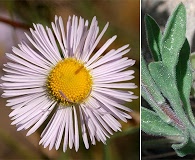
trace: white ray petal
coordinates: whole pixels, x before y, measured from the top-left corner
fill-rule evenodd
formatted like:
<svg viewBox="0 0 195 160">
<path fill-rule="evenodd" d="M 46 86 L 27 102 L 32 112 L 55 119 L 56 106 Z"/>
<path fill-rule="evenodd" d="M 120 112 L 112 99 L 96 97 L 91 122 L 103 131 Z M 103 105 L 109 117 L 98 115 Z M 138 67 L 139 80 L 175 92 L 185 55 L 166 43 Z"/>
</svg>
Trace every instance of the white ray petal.
<svg viewBox="0 0 195 160">
<path fill-rule="evenodd" d="M 104 104 L 104 106 L 110 110 L 112 114 L 120 119 L 125 122 L 127 122 L 126 118 L 123 117 L 120 113 L 118 109 L 112 106 L 105 100 L 103 100 L 105 99 L 101 97 L 100 94 L 99 94 L 95 92 L 93 92 L 94 97 Z"/>
<path fill-rule="evenodd" d="M 122 100 L 131 102 L 133 100 L 131 100 L 133 96 L 129 92 L 125 91 L 120 91 L 118 90 L 99 87 L 98 89 L 97 87 L 93 89 L 93 90 L 101 93 L 105 95 L 107 95 L 113 97 L 117 99 L 121 99 Z M 134 97 L 137 98 L 137 96 Z"/>
<path fill-rule="evenodd" d="M 62 123 L 62 121 L 64 117 L 62 116 L 64 116 L 63 111 L 65 109 L 60 108 L 62 109 L 56 111 L 60 113 L 58 114 L 56 114 L 56 118 L 55 129 L 52 130 L 54 131 L 50 134 L 50 138 L 46 141 L 50 141 L 49 148 L 49 150 L 51 150 L 55 144 L 57 139 L 60 127 L 60 126 Z M 58 121 L 57 119 L 58 118 Z"/>
<path fill-rule="evenodd" d="M 79 106 L 80 115 L 81 127 L 83 141 L 86 148 L 87 150 L 89 147 L 89 145 L 87 135 L 87 131 L 85 126 L 85 122 L 82 111 L 81 107 Z"/>
<path fill-rule="evenodd" d="M 69 141 L 68 139 L 69 143 L 69 148 L 72 149 L 74 141 L 74 137 L 73 126 L 73 122 L 72 111 L 72 107 L 70 107 L 69 111 L 68 115 L 69 113 L 69 123 L 68 121 L 69 125 Z"/>
<path fill-rule="evenodd" d="M 14 118 L 15 120 L 10 124 L 17 124 L 17 123 L 22 121 L 25 122 L 27 121 L 36 114 L 38 114 L 48 107 L 46 104 L 50 104 L 48 105 L 50 106 L 52 102 L 47 99 L 48 98 L 42 97 L 41 97 L 37 98 L 37 99 L 30 102 L 22 108 L 18 109 L 19 110 L 14 110 L 12 113 L 13 116 L 14 114 Z"/>
<path fill-rule="evenodd" d="M 62 116 L 63 114 L 63 118 L 60 125 L 59 132 L 58 136 L 57 137 L 55 146 L 56 150 L 59 149 L 62 138 L 64 132 L 66 121 L 65 121 L 67 114 L 67 109 L 63 109 L 62 112 L 63 112 Z"/>
<path fill-rule="evenodd" d="M 75 127 L 74 125 L 75 135 L 74 139 L 75 145 L 75 150 L 78 151 L 79 147 L 79 137 L 78 124 L 77 114 L 76 111 L 75 106 L 73 106 L 74 117 L 74 121 Z"/>
<path fill-rule="evenodd" d="M 83 112 L 83 116 L 85 121 L 86 126 L 88 130 L 91 141 L 94 146 L 96 142 L 95 141 L 95 136 L 96 128 L 91 119 L 87 113 L 84 108 L 86 107 L 82 106 L 81 107 Z"/>
<path fill-rule="evenodd" d="M 100 83 L 102 84 L 96 83 L 98 84 L 94 84 L 94 87 L 98 87 L 111 88 L 120 88 L 118 89 L 122 88 L 127 89 L 133 89 L 138 87 L 133 83 L 112 83 L 106 84 Z"/>
<path fill-rule="evenodd" d="M 4 90 L 4 94 L 3 92 L 2 97 L 7 97 L 5 98 L 9 97 L 20 96 L 28 94 L 40 93 L 45 92 L 45 89 L 43 88 L 36 88 L 32 89 L 25 89 L 21 90 L 23 89 L 19 90 Z"/>
<path fill-rule="evenodd" d="M 58 54 L 53 53 L 51 49 L 48 48 L 48 45 L 46 41 L 44 36 L 40 35 L 43 33 L 39 31 L 39 25 L 34 25 L 35 30 L 34 32 L 31 28 L 30 30 L 35 42 L 36 42 L 37 47 L 38 47 L 37 49 L 41 52 L 46 53 L 44 54 L 51 58 L 53 62 L 58 62 L 60 60 L 60 56 L 59 58 Z"/>
<path fill-rule="evenodd" d="M 23 44 L 19 45 L 20 49 L 19 49 L 15 47 L 12 48 L 12 50 L 14 53 L 14 54 L 23 59 L 26 61 L 30 62 L 31 63 L 44 69 L 48 70 L 50 67 L 45 64 L 45 60 L 41 59 L 39 55 L 35 54 L 37 55 L 35 55 L 31 53 L 33 51 L 29 49 Z"/>
<path fill-rule="evenodd" d="M 55 112 L 54 117 L 52 120 L 51 124 L 50 124 L 46 133 L 43 137 L 42 139 L 46 142 L 44 142 L 44 147 L 46 147 L 51 143 L 52 139 L 55 139 L 56 137 L 56 133 L 59 127 L 59 123 L 60 125 L 62 111 L 61 111 L 62 109 L 58 107 L 57 111 Z"/>
<path fill-rule="evenodd" d="M 95 54 L 96 55 L 92 56 L 92 57 L 88 62 L 87 60 L 87 65 L 89 65 L 95 61 L 102 53 L 106 50 L 117 37 L 118 36 L 114 36 L 108 40 L 107 41 Z"/>
<path fill-rule="evenodd" d="M 109 23 L 107 23 L 100 34 L 99 35 L 91 48 L 91 49 L 88 53 L 89 55 L 85 57 L 90 57 L 90 56 L 94 50 L 95 48 L 96 47 L 103 36 L 108 27 Z M 89 60 L 87 59 L 83 59 L 83 61 L 87 62 Z M 87 65 L 89 65 L 88 62 Z M 92 62 L 91 61 L 91 63 L 92 63 Z"/>
<path fill-rule="evenodd" d="M 57 103 L 53 103 L 49 110 L 46 111 L 38 122 L 28 131 L 27 136 L 28 136 L 35 132 L 42 124 L 47 118 L 55 106 L 56 104 Z"/>
<path fill-rule="evenodd" d="M 56 63 L 56 61 L 54 59 L 53 60 L 51 56 L 47 56 L 49 55 L 41 49 L 27 34 L 25 34 L 28 39 L 37 50 L 42 53 L 43 56 L 50 62 L 55 65 Z M 31 32 L 33 32 L 32 29 Z"/>
<path fill-rule="evenodd" d="M 65 122 L 66 122 L 65 131 L 64 138 L 63 149 L 64 153 L 67 149 L 68 141 L 69 125 L 69 117 L 70 115 L 69 114 L 70 110 L 69 112 L 70 108 L 68 106 L 67 111 L 67 116 Z"/>
<path fill-rule="evenodd" d="M 90 69 L 94 69 L 93 68 L 101 66 L 103 64 L 111 62 L 114 60 L 117 60 L 119 58 L 123 58 L 121 57 L 130 51 L 130 49 L 127 49 L 121 52 L 120 53 L 121 49 L 123 49 L 129 46 L 130 45 L 125 45 L 127 46 L 124 46 L 116 50 L 112 49 L 114 50 L 111 50 L 107 53 L 101 58 L 91 64 L 92 65 L 86 66 Z"/>
</svg>

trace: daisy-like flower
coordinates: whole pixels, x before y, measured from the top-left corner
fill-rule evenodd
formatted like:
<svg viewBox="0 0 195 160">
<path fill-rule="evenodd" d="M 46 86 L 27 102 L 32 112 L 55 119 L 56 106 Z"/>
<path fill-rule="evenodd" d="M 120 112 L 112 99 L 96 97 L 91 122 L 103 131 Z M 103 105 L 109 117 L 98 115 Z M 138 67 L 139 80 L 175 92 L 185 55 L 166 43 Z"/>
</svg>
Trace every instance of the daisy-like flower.
<svg viewBox="0 0 195 160">
<path fill-rule="evenodd" d="M 4 92 L 1 97 L 8 98 L 7 103 L 13 110 L 9 115 L 13 121 L 11 124 L 17 126 L 17 130 L 29 129 L 27 136 L 33 133 L 42 125 L 44 121 L 48 120 L 48 123 L 41 135 L 40 143 L 45 147 L 59 149 L 61 142 L 63 146 L 64 153 L 69 145 L 71 149 L 74 145 L 76 152 L 79 147 L 79 130 L 80 130 L 85 147 L 89 149 L 89 140 L 94 146 L 97 140 L 106 143 L 106 139 L 110 137 L 114 131 L 120 131 L 121 125 L 118 120 L 126 121 L 132 117 L 127 113 L 131 110 L 123 105 L 124 102 L 137 98 L 129 89 L 137 88 L 135 84 L 128 81 L 134 78 L 134 71 L 127 68 L 131 66 L 136 62 L 123 56 L 129 51 L 128 45 L 123 46 L 117 50 L 113 49 L 106 53 L 105 51 L 116 38 L 116 35 L 109 39 L 98 51 L 93 52 L 108 27 L 108 22 L 99 35 L 98 23 L 95 16 L 93 19 L 89 28 L 89 22 L 75 16 L 69 17 L 65 31 L 62 18 L 55 16 L 55 23 L 51 23 L 53 29 L 45 28 L 40 24 L 34 25 L 35 30 L 31 29 L 32 38 L 25 34 L 34 47 L 32 48 L 24 42 L 18 45 L 18 48 L 13 47 L 13 53 L 7 53 L 6 55 L 11 61 L 5 64 L 4 70 L 6 73 L 2 78 L 3 82 L 1 86 Z"/>
</svg>

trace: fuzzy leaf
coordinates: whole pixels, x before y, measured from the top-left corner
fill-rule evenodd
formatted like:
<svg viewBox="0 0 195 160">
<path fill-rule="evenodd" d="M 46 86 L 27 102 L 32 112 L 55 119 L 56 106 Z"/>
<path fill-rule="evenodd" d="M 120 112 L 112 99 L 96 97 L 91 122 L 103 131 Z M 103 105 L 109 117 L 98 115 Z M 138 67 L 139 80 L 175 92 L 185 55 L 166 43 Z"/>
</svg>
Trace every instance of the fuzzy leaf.
<svg viewBox="0 0 195 160">
<path fill-rule="evenodd" d="M 151 16 L 147 15 L 145 17 L 146 33 L 147 40 L 149 48 L 152 54 L 155 61 L 161 61 L 160 48 L 160 43 L 162 35 L 162 34 L 158 25 L 156 22 Z"/>
<path fill-rule="evenodd" d="M 141 58 L 141 81 L 143 85 L 143 87 L 147 87 L 149 91 L 153 98 L 154 97 L 156 99 L 154 100 L 160 104 L 164 103 L 165 101 L 164 97 L 163 97 L 155 83 L 150 74 L 146 64 L 145 61 L 141 55 Z"/>
<path fill-rule="evenodd" d="M 169 136 L 181 136 L 182 134 L 178 129 L 166 123 L 154 112 L 146 108 L 142 107 L 141 108 L 141 122 L 142 130 L 147 133 L 152 135 Z"/>
<path fill-rule="evenodd" d="M 189 61 L 190 49 L 189 42 L 188 44 L 187 38 L 180 52 L 179 59 L 178 63 L 176 67 L 176 72 L 177 86 L 179 91 L 180 97 L 183 103 L 183 107 L 186 113 L 188 114 L 189 118 L 194 126 L 195 126 L 195 119 L 193 114 L 192 111 L 190 103 L 190 94 L 192 83 L 192 73 Z"/>
<path fill-rule="evenodd" d="M 184 124 L 188 124 L 188 121 L 182 106 L 179 94 L 174 77 L 168 68 L 161 62 L 151 62 L 149 65 L 149 69 L 152 77 L 160 90 L 167 99 L 173 108 L 177 116 L 183 123 Z M 177 125 L 180 126 L 179 122 Z"/>
<path fill-rule="evenodd" d="M 179 52 L 185 40 L 186 28 L 186 13 L 184 5 L 181 3 L 176 9 L 171 16 L 170 16 L 166 25 L 166 28 L 162 38 L 161 47 L 161 52 L 162 60 L 164 64 L 165 65 L 173 71 L 173 69 L 176 65 L 178 61 Z"/>
<path fill-rule="evenodd" d="M 194 72 L 195 68 L 195 52 L 194 52 L 190 54 L 190 58 L 191 66 Z"/>
<path fill-rule="evenodd" d="M 154 81 L 151 76 L 146 65 L 145 61 L 141 55 L 141 85 L 142 93 L 141 91 L 142 96 L 151 106 L 155 111 L 165 122 L 170 123 L 170 118 L 163 112 L 159 106 L 160 105 L 165 103 L 165 99 L 164 98 L 160 92 Z"/>
<path fill-rule="evenodd" d="M 189 154 L 195 154 L 195 147 L 194 143 L 189 136 L 187 138 L 186 136 L 183 142 L 184 143 L 178 144 L 173 144 L 172 147 L 176 152 L 178 156 L 183 157 Z"/>
</svg>

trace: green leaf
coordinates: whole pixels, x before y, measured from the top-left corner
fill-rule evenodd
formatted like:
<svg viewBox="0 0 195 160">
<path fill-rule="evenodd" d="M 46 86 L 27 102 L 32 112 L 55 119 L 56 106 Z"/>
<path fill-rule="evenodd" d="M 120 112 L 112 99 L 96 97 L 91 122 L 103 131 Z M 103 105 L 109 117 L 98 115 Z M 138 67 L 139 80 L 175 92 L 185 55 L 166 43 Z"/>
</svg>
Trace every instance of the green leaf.
<svg viewBox="0 0 195 160">
<path fill-rule="evenodd" d="M 145 18 L 147 38 L 149 47 L 152 53 L 154 58 L 157 62 L 152 62 L 148 65 L 148 69 L 143 59 L 142 72 L 142 95 L 151 106 L 155 112 L 154 112 L 142 107 L 142 130 L 149 134 L 157 135 L 161 135 L 168 137 L 173 133 L 177 133 L 180 135 L 173 136 L 172 140 L 174 140 L 172 147 L 176 152 L 180 156 L 184 156 L 188 154 L 195 154 L 195 126 L 195 120 L 190 104 L 190 93 L 192 82 L 192 72 L 191 67 L 189 61 L 190 47 L 187 40 L 185 36 L 186 32 L 186 13 L 184 5 L 180 3 L 168 20 L 164 34 L 162 36 L 159 28 L 155 21 L 151 17 L 147 16 Z M 172 123 L 168 124 L 169 122 L 164 121 L 161 111 L 163 111 L 170 119 Z M 192 68 L 195 70 L 195 57 L 193 54 L 191 57 Z M 168 100 L 169 104 L 163 103 L 157 103 L 164 101 Z M 165 100 L 161 97 L 163 95 Z"/>
<path fill-rule="evenodd" d="M 173 144 L 172 147 L 176 152 L 178 156 L 183 157 L 189 154 L 195 154 L 195 149 L 194 140 L 193 142 L 189 136 L 187 138 L 186 136 L 183 142 L 184 143 L 178 144 Z"/>
<path fill-rule="evenodd" d="M 195 70 L 195 52 L 194 52 L 190 54 L 190 60 L 193 71 Z"/>
<path fill-rule="evenodd" d="M 149 72 L 145 62 L 142 56 L 141 57 L 141 85 L 142 93 L 141 91 L 142 96 L 151 106 L 155 111 L 165 122 L 170 123 L 170 119 L 161 109 L 159 105 L 166 103 L 164 98 L 160 92 L 154 81 L 151 76 Z"/>
<path fill-rule="evenodd" d="M 179 52 L 185 40 L 186 28 L 186 13 L 184 5 L 181 3 L 176 9 L 171 16 L 170 16 L 166 25 L 166 28 L 162 38 L 161 47 L 161 52 L 162 60 L 164 64 L 165 65 L 173 71 L 173 69 L 176 65 L 178 61 Z"/>
<path fill-rule="evenodd" d="M 163 97 L 155 83 L 150 74 L 145 61 L 141 55 L 141 82 L 143 87 L 147 87 L 148 92 L 150 92 L 151 96 L 155 98 L 155 101 L 159 103 L 160 104 L 164 103 L 165 101 L 164 97 Z"/>
<path fill-rule="evenodd" d="M 194 52 L 190 54 L 190 61 L 192 72 L 192 76 L 193 82 L 191 90 L 191 94 L 194 98 L 195 96 L 195 82 L 194 84 L 195 80 L 194 82 L 195 78 L 195 52 Z"/>
<path fill-rule="evenodd" d="M 180 122 L 177 123 L 176 124 L 177 127 L 181 127 L 181 123 L 187 125 L 187 123 L 189 127 L 189 122 L 186 116 L 182 106 L 178 90 L 176 84 L 175 79 L 173 75 L 169 70 L 167 66 L 166 66 L 161 62 L 151 62 L 149 65 L 149 69 L 152 77 L 160 90 L 167 99 L 173 108 L 177 116 L 180 121 Z"/>
<path fill-rule="evenodd" d="M 180 52 L 179 59 L 178 63 L 176 67 L 176 72 L 177 86 L 179 91 L 180 97 L 183 103 L 183 107 L 185 111 L 189 117 L 189 118 L 194 126 L 195 126 L 195 119 L 193 114 L 192 111 L 190 103 L 190 94 L 192 83 L 192 73 L 189 61 L 190 49 L 189 42 L 188 44 L 187 38 Z"/>
<path fill-rule="evenodd" d="M 147 133 L 150 134 L 154 135 L 167 136 L 180 136 L 182 135 L 181 131 L 180 131 L 176 128 L 166 123 L 154 112 L 150 110 L 143 107 L 141 107 L 141 122 L 142 130 Z"/>
<path fill-rule="evenodd" d="M 160 43 L 162 35 L 162 34 L 158 25 L 154 19 L 148 15 L 145 16 L 146 33 L 147 40 L 149 48 L 152 54 L 155 61 L 161 61 L 160 48 Z"/>
</svg>

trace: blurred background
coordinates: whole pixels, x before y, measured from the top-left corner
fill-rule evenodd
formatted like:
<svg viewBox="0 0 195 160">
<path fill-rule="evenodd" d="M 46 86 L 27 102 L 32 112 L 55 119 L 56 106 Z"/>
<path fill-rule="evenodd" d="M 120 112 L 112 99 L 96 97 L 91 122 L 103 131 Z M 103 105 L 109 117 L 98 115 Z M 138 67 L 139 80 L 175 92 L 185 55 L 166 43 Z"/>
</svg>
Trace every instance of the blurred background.
<svg viewBox="0 0 195 160">
<path fill-rule="evenodd" d="M 191 48 L 191 53 L 195 51 L 195 1 L 193 0 L 141 0 L 141 23 L 142 21 L 141 28 L 141 51 L 143 55 L 146 59 L 148 61 L 152 61 L 152 58 L 149 49 L 147 45 L 144 18 L 145 14 L 149 14 L 158 24 L 161 29 L 161 31 L 164 31 L 165 26 L 169 16 L 174 10 L 178 5 L 178 4 L 182 2 L 185 5 L 187 17 L 187 23 L 186 36 L 190 44 Z M 142 132 L 141 135 L 142 141 L 142 145 L 141 150 L 142 160 L 164 159 L 168 160 L 177 159 L 183 159 L 188 160 L 195 159 L 195 155 L 188 155 L 184 157 L 178 157 L 175 152 L 171 147 L 170 140 L 168 140 L 163 137 L 159 137 L 148 135 Z M 195 116 L 195 98 L 191 96 L 191 105 Z M 150 107 L 146 102 L 142 100 L 141 102 L 142 106 L 151 108 Z"/>
<path fill-rule="evenodd" d="M 54 19 L 54 15 L 62 16 L 65 25 L 69 15 L 74 15 L 81 16 L 91 22 L 93 16 L 96 16 L 101 30 L 108 21 L 110 23 L 109 27 L 103 38 L 99 44 L 98 48 L 112 36 L 117 35 L 118 37 L 109 49 L 114 48 L 116 49 L 126 44 L 130 44 L 131 51 L 127 55 L 128 57 L 136 60 L 136 64 L 132 68 L 135 72 L 135 79 L 132 81 L 139 87 L 139 57 L 140 49 L 139 45 L 140 39 L 140 19 L 139 21 L 140 13 L 140 0 L 89 0 L 83 1 L 75 0 L 69 1 L 71 0 L 24 0 L 20 1 L 16 0 L 1 0 L 0 5 L 0 77 L 4 74 L 2 70 L 3 64 L 6 63 L 5 53 L 12 53 L 12 46 L 17 46 L 22 41 L 28 41 L 24 35 L 24 32 L 29 33 L 29 28 L 32 27 L 32 23 L 38 23 L 49 26 Z M 121 133 L 116 133 L 107 141 L 107 145 L 97 142 L 97 145 L 93 146 L 86 150 L 81 140 L 80 147 L 78 152 L 68 149 L 64 154 L 61 147 L 58 151 L 54 149 L 50 151 L 38 145 L 40 138 L 41 129 L 28 137 L 25 136 L 27 131 L 16 132 L 16 127 L 10 125 L 11 121 L 8 116 L 11 111 L 10 108 L 5 106 L 5 99 L 1 98 L 0 103 L 0 159 L 59 159 L 57 160 L 66 159 L 89 159 L 98 160 L 102 159 L 123 160 L 135 160 L 139 159 L 140 140 L 139 123 L 139 99 L 127 104 L 134 112 L 130 113 L 133 119 L 128 121 L 128 123 L 122 123 L 123 127 Z M 139 96 L 139 88 L 132 90 L 136 93 L 134 94 Z M 2 90 L 0 90 L 0 91 L 2 95 Z"/>
</svg>

